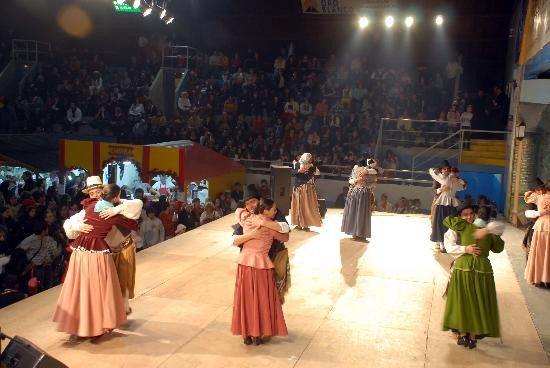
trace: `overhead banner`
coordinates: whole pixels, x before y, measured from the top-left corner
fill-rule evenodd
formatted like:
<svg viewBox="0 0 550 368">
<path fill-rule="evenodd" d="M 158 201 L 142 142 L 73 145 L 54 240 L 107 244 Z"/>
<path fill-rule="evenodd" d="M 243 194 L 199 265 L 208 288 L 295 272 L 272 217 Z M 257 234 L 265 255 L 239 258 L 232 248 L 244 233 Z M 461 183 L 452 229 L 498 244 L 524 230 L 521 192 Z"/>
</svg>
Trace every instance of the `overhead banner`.
<svg viewBox="0 0 550 368">
<path fill-rule="evenodd" d="M 312 14 L 336 15 L 357 14 L 364 10 L 368 10 L 387 9 L 397 7 L 397 0 L 301 0 L 302 9 L 303 13 Z"/>
<path fill-rule="evenodd" d="M 520 57 L 520 64 L 524 64 L 541 50 L 550 42 L 550 1 L 546 0 L 530 0 L 528 4 L 528 9 L 525 18 Z"/>
</svg>

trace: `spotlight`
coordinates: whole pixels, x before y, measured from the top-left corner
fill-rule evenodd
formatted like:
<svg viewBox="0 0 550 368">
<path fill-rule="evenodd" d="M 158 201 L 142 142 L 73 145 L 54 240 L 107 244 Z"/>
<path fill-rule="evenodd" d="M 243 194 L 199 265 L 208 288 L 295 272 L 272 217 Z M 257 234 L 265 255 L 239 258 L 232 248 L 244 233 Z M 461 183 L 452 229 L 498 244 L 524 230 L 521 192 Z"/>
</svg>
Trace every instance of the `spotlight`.
<svg viewBox="0 0 550 368">
<path fill-rule="evenodd" d="M 174 17 L 171 17 L 167 19 L 166 24 L 169 24 L 173 22 L 174 21 Z"/>
<path fill-rule="evenodd" d="M 409 28 L 414 24 L 414 18 L 412 16 L 408 16 L 407 18 L 406 16 L 405 23 L 406 27 Z"/>
<path fill-rule="evenodd" d="M 366 28 L 368 26 L 369 22 L 368 18 L 366 17 L 360 17 L 359 20 L 359 27 L 362 29 Z"/>
<path fill-rule="evenodd" d="M 140 6 L 141 1 L 139 0 L 134 0 L 133 3 L 133 7 L 135 8 L 139 8 Z"/>
<path fill-rule="evenodd" d="M 438 15 L 435 17 L 435 21 L 436 25 L 441 26 L 443 24 L 444 20 L 442 15 Z"/>
<path fill-rule="evenodd" d="M 391 28 L 392 27 L 394 23 L 394 19 L 393 16 L 387 16 L 385 19 L 385 24 L 387 28 Z"/>
<path fill-rule="evenodd" d="M 153 7 L 151 7 L 147 8 L 143 13 L 144 18 L 145 17 L 151 14 L 153 9 L 151 8 Z"/>
<path fill-rule="evenodd" d="M 166 9 L 163 9 L 161 13 L 160 14 L 160 19 L 163 19 L 166 15 Z"/>
</svg>

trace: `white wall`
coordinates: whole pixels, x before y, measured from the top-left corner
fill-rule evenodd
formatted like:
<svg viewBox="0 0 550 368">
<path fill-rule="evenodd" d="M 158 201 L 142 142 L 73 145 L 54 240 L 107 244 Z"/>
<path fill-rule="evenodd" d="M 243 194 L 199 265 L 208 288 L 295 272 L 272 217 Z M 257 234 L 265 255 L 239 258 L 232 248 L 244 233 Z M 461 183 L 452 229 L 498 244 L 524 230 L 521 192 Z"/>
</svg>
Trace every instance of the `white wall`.
<svg viewBox="0 0 550 368">
<path fill-rule="evenodd" d="M 537 79 L 535 80 L 525 80 L 522 82 L 521 91 L 520 101 L 523 102 L 541 104 L 550 104 L 550 79 Z"/>
<path fill-rule="evenodd" d="M 429 210 L 433 199 L 433 195 L 430 187 L 390 184 L 377 184 L 375 195 L 378 200 L 381 194 L 386 193 L 391 203 L 395 203 L 400 197 L 404 197 L 408 199 L 419 198 L 423 209 Z M 342 187 L 347 185 L 346 181 L 333 180 L 329 179 L 320 179 L 316 181 L 317 191 L 320 198 L 325 198 L 328 205 L 332 205 L 336 199 L 337 195 L 342 192 Z M 255 174 L 248 173 L 247 176 L 247 184 L 254 183 L 259 186 L 261 179 L 265 179 L 269 182 L 269 175 Z"/>
</svg>

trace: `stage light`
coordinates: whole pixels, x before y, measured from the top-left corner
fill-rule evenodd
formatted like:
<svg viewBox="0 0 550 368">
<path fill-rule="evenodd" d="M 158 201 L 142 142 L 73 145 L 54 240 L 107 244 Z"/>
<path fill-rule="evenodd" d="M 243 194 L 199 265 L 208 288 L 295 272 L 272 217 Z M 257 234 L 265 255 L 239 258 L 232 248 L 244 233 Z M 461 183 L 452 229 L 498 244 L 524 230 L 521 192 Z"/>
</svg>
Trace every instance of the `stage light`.
<svg viewBox="0 0 550 368">
<path fill-rule="evenodd" d="M 163 9 L 161 13 L 160 14 L 160 19 L 163 19 L 166 15 L 166 9 Z"/>
<path fill-rule="evenodd" d="M 387 28 L 391 28 L 392 27 L 394 23 L 394 19 L 393 16 L 387 16 L 385 19 L 385 24 Z"/>
<path fill-rule="evenodd" d="M 135 8 L 139 8 L 140 6 L 141 1 L 139 0 L 134 0 L 133 3 L 133 7 Z"/>
<path fill-rule="evenodd" d="M 362 29 L 366 28 L 369 24 L 369 21 L 367 17 L 360 17 L 359 20 L 359 27 Z"/>
<path fill-rule="evenodd" d="M 174 21 L 174 17 L 171 17 L 167 19 L 166 24 L 169 24 L 173 22 Z"/>
<path fill-rule="evenodd" d="M 153 9 L 151 8 L 153 7 L 151 7 L 147 8 L 143 13 L 144 18 L 145 17 L 151 14 Z"/>
<path fill-rule="evenodd" d="M 442 15 L 438 15 L 435 17 L 435 21 L 436 25 L 440 26 L 442 25 L 444 20 Z"/>
<path fill-rule="evenodd" d="M 406 16 L 405 23 L 406 27 L 409 28 L 414 24 L 414 18 L 412 16 L 408 16 L 407 18 Z"/>
</svg>

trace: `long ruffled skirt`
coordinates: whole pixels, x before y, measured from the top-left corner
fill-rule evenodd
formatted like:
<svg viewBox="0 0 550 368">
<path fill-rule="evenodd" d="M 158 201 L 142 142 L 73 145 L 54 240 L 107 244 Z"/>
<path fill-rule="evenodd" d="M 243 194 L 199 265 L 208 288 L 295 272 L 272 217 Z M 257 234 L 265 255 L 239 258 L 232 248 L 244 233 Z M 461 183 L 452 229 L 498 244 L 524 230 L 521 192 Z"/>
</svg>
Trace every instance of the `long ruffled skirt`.
<svg viewBox="0 0 550 368">
<path fill-rule="evenodd" d="M 294 189 L 292 194 L 291 207 L 291 224 L 303 227 L 315 226 L 319 227 L 322 225 L 322 221 L 319 209 L 318 199 L 314 183 L 309 182 Z"/>
<path fill-rule="evenodd" d="M 53 321 L 57 322 L 57 330 L 82 337 L 90 337 L 102 335 L 106 330 L 114 329 L 127 323 L 126 315 L 118 275 L 111 254 L 107 253 L 74 250 L 71 256 L 65 280 L 54 312 Z"/>
<path fill-rule="evenodd" d="M 532 284 L 544 282 L 545 283 L 550 283 L 550 233 L 547 231 L 533 230 L 533 233 L 530 245 L 529 253 L 524 275 L 527 282 Z"/>
<path fill-rule="evenodd" d="M 238 265 L 234 296 L 233 314 L 231 328 L 232 334 L 237 335 L 257 337 L 268 336 L 286 336 L 288 333 L 284 318 L 277 288 L 275 284 L 274 269 L 259 269 L 247 266 Z"/>
</svg>

